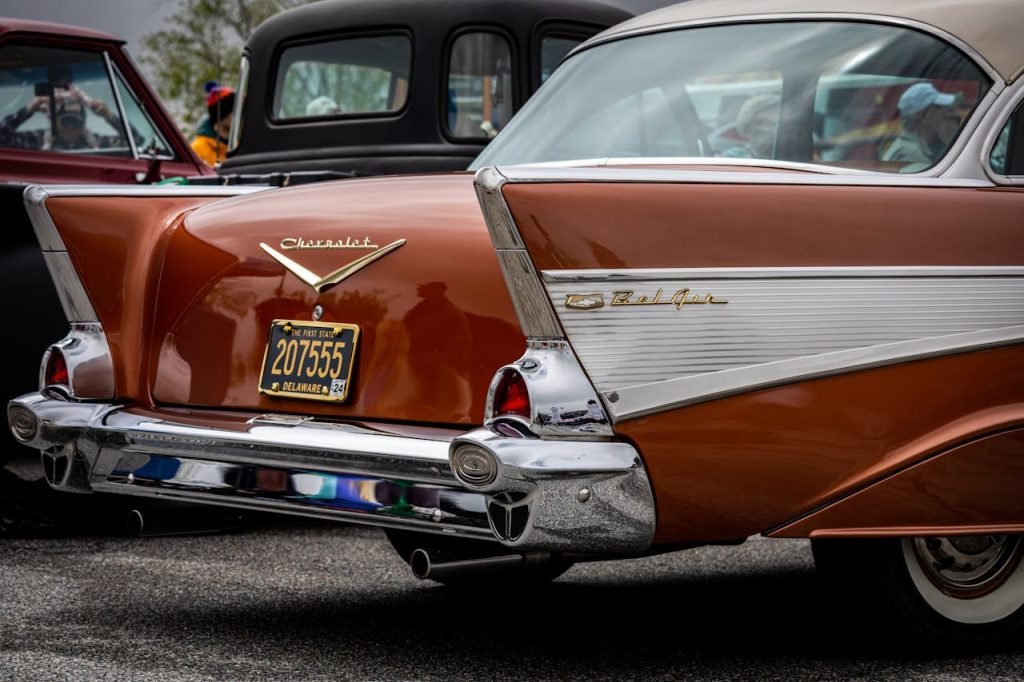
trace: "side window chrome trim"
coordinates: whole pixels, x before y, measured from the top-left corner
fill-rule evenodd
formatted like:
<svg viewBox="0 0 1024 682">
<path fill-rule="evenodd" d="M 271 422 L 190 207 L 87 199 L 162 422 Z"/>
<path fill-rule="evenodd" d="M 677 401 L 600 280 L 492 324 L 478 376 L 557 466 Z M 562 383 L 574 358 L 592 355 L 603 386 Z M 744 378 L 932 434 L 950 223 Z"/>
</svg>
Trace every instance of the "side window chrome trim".
<svg viewBox="0 0 1024 682">
<path fill-rule="evenodd" d="M 1009 186 L 1019 186 L 1024 185 L 1024 175 L 1010 175 L 997 173 L 991 166 L 991 154 L 1004 127 L 1017 112 L 1018 107 L 1024 107 L 1024 78 L 1020 78 L 1012 85 L 992 108 L 982 125 L 988 125 L 989 129 L 982 139 L 978 156 L 982 168 L 986 176 L 996 185 Z M 1024 123 L 1024 111 L 1020 120 Z"/>
<path fill-rule="evenodd" d="M 138 149 L 131 130 L 125 106 L 121 96 L 117 75 L 113 64 L 108 53 L 104 51 L 103 56 L 109 81 L 120 119 L 121 125 L 121 133 L 127 141 L 131 150 L 133 159 L 137 160 L 140 158 Z"/>
<path fill-rule="evenodd" d="M 865 173 L 861 172 L 819 174 L 809 173 L 761 173 L 742 170 L 728 171 L 665 169 L 643 167 L 631 168 L 602 167 L 607 163 L 617 163 L 622 160 L 609 160 L 585 167 L 542 165 L 503 166 L 493 170 L 509 183 L 568 182 L 616 182 L 722 184 L 797 185 L 972 188 L 992 187 L 992 181 L 980 178 L 938 177 L 922 174 Z M 708 159 L 691 159 L 694 164 L 708 166 Z M 640 166 L 650 165 L 650 159 L 633 159 Z M 711 159 L 716 163 L 723 159 Z M 481 173 L 489 169 L 481 169 Z"/>
</svg>

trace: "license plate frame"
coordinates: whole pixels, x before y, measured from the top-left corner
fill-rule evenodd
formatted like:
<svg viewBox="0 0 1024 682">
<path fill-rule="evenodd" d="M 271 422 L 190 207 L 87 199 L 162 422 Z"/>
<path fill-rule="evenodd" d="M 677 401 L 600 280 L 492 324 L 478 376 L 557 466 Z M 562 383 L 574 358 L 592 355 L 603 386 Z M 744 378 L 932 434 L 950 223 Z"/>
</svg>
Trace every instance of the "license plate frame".
<svg viewBox="0 0 1024 682">
<path fill-rule="evenodd" d="M 260 376 L 259 393 L 274 397 L 335 402 L 345 402 L 351 391 L 351 382 L 360 332 L 359 326 L 354 324 L 274 319 L 268 334 Z M 326 363 L 322 362 L 326 352 Z"/>
</svg>

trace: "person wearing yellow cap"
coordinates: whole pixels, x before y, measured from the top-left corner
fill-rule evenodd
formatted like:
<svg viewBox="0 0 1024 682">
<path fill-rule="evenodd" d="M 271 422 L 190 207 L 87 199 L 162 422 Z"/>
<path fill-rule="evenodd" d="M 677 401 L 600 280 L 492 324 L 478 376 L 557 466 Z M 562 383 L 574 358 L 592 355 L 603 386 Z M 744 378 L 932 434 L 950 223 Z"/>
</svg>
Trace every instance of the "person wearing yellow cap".
<svg viewBox="0 0 1024 682">
<path fill-rule="evenodd" d="M 205 85 L 208 116 L 198 128 L 196 136 L 190 144 L 198 156 L 211 166 L 215 166 L 224 161 L 227 151 L 228 137 L 232 123 L 235 100 L 235 93 L 232 88 L 218 85 L 215 81 L 208 81 Z"/>
</svg>

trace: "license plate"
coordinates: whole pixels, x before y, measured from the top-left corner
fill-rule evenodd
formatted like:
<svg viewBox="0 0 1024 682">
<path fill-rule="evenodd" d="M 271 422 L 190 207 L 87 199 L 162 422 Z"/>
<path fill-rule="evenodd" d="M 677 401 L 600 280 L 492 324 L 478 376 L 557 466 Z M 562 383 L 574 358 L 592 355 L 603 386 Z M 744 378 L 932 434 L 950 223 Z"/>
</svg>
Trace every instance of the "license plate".
<svg viewBox="0 0 1024 682">
<path fill-rule="evenodd" d="M 271 328 L 263 363 L 259 391 L 270 396 L 342 402 L 347 398 L 351 384 L 351 377 L 359 331 L 357 325 L 285 320 L 274 320 Z"/>
</svg>

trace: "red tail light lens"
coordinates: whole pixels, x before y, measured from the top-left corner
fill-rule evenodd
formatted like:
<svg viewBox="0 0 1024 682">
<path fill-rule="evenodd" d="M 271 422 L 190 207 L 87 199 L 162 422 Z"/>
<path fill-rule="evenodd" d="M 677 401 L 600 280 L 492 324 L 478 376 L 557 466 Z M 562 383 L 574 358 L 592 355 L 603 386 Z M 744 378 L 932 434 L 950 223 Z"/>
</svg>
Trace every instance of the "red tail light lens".
<svg viewBox="0 0 1024 682">
<path fill-rule="evenodd" d="M 514 370 L 506 370 L 502 375 L 495 389 L 493 401 L 493 416 L 514 415 L 529 419 L 531 415 L 531 408 L 529 396 L 525 380 L 520 373 Z"/>
<path fill-rule="evenodd" d="M 69 375 L 66 361 L 60 349 L 52 348 L 49 353 L 45 370 L 43 375 L 44 379 L 43 383 L 47 386 L 69 386 Z"/>
</svg>

